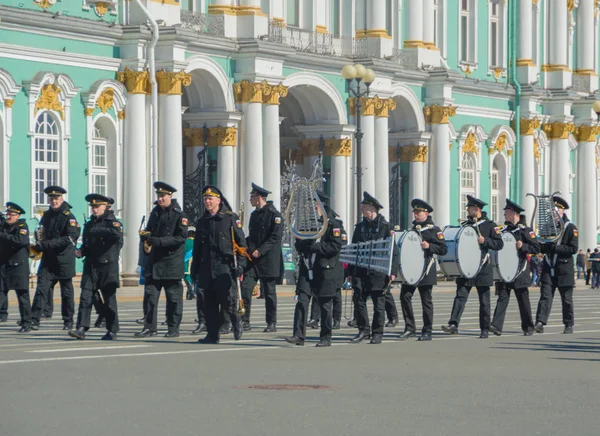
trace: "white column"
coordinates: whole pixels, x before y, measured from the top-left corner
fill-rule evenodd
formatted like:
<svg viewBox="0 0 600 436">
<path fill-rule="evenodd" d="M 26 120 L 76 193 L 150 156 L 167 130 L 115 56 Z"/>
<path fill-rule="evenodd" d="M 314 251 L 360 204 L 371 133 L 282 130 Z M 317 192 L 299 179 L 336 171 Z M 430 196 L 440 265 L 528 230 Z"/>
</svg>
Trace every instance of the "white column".
<svg viewBox="0 0 600 436">
<path fill-rule="evenodd" d="M 595 0 L 580 0 L 577 12 L 577 54 L 575 74 L 579 79 L 580 84 L 577 90 L 592 92 L 598 89 L 598 77 L 594 63 L 595 55 L 594 56 L 595 42 L 595 21 L 596 21 L 594 9 L 595 4 Z"/>
<path fill-rule="evenodd" d="M 361 122 L 361 129 L 363 134 L 361 148 L 361 160 L 360 165 L 362 169 L 362 190 L 365 191 L 374 196 L 376 191 L 375 180 L 376 165 L 375 162 L 375 119 L 374 115 L 362 115 Z"/>
<path fill-rule="evenodd" d="M 530 1 L 519 1 L 519 10 L 518 39 L 519 43 L 517 47 L 517 57 L 518 61 L 532 61 L 533 57 L 533 3 Z"/>
<path fill-rule="evenodd" d="M 350 217 L 348 210 L 349 206 L 348 201 L 350 198 L 350 184 L 347 178 L 348 174 L 347 168 L 348 168 L 350 157 L 344 156 L 331 156 L 331 169 L 330 182 L 331 189 L 330 202 L 332 209 L 338 213 L 344 222 L 346 230 L 351 235 L 350 229 L 348 226 Z"/>
<path fill-rule="evenodd" d="M 568 19 L 567 0 L 556 0 L 555 2 L 549 10 L 550 20 L 549 27 L 550 31 L 548 32 L 549 38 L 549 44 L 548 63 L 552 65 L 560 65 L 564 66 L 568 65 L 567 58 L 568 30 Z"/>
<path fill-rule="evenodd" d="M 588 138 L 579 137 L 587 140 L 579 142 L 577 169 L 577 224 L 579 232 L 579 247 L 585 251 L 589 248 L 594 249 L 597 245 L 597 231 L 598 227 L 597 216 L 597 205 L 598 199 L 596 169 L 595 142 L 588 142 L 589 139 L 595 139 L 595 135 L 587 135 Z"/>
<path fill-rule="evenodd" d="M 529 135 L 520 135 L 521 155 L 520 159 L 521 161 L 520 173 L 521 183 L 521 188 L 519 204 L 524 208 L 528 223 L 532 216 L 535 205 L 535 198 L 526 195 L 529 193 L 540 194 L 535 192 L 535 167 L 536 163 L 534 153 L 534 140 L 533 133 Z M 523 130 L 523 120 L 521 124 Z"/>
<path fill-rule="evenodd" d="M 570 154 L 569 139 L 552 139 L 550 143 L 550 152 L 551 156 L 550 163 L 550 192 L 560 191 L 562 197 L 571 205 L 570 184 Z"/>
<path fill-rule="evenodd" d="M 159 141 L 158 146 L 159 162 L 159 178 L 177 189 L 176 197 L 179 203 L 183 206 L 183 167 L 182 138 L 181 99 L 181 95 L 160 94 L 159 99 Z"/>
<path fill-rule="evenodd" d="M 423 26 L 424 22 L 423 5 L 423 0 L 406 0 L 406 6 L 408 9 L 407 14 L 405 40 L 404 44 L 404 48 L 421 47 L 424 39 Z"/>
<path fill-rule="evenodd" d="M 384 116 L 375 116 L 374 156 L 375 170 L 374 174 L 375 180 L 375 191 L 373 195 L 377 198 L 384 207 L 384 211 L 389 211 L 389 171 L 384 171 L 388 166 L 389 153 L 388 150 L 388 115 L 386 110 Z M 385 213 L 389 216 L 389 212 Z"/>
<path fill-rule="evenodd" d="M 236 157 L 235 146 L 227 145 L 219 145 L 217 151 L 217 186 L 226 198 L 231 204 L 231 206 L 235 209 L 235 198 L 236 190 L 235 185 L 236 181 L 234 168 Z M 241 192 L 242 198 L 240 204 L 243 199 L 244 192 Z M 237 210 L 233 211 L 237 213 Z"/>
<path fill-rule="evenodd" d="M 278 210 L 280 210 L 281 202 L 281 156 L 280 133 L 280 124 L 279 109 L 280 97 L 286 97 L 288 93 L 288 89 L 280 84 L 269 87 L 270 91 L 263 96 L 263 154 L 264 176 L 263 187 L 272 192 L 270 199 Z"/>
<path fill-rule="evenodd" d="M 285 20 L 284 7 L 284 0 L 272 0 L 271 3 L 271 15 L 272 19 L 277 20 L 275 21 Z"/>
<path fill-rule="evenodd" d="M 431 204 L 435 211 L 436 224 L 442 228 L 450 223 L 450 171 L 449 128 L 447 122 L 439 124 L 432 124 L 431 128 L 433 136 L 432 141 L 432 145 L 429 150 L 430 156 L 430 192 Z"/>
<path fill-rule="evenodd" d="M 423 40 L 427 48 L 435 48 L 434 13 L 435 15 L 434 0 L 423 0 Z"/>
<path fill-rule="evenodd" d="M 147 168 L 147 156 L 148 152 L 146 140 L 146 94 L 129 94 L 125 112 L 125 135 L 124 160 L 123 164 L 124 192 L 123 204 L 127 206 L 122 211 L 124 230 L 124 244 L 122 252 L 123 267 L 123 275 L 134 275 L 138 266 L 138 248 L 139 238 L 138 231 L 142 216 L 148 213 L 146 201 L 148 197 L 149 181 L 149 168 Z"/>
<path fill-rule="evenodd" d="M 409 169 L 410 172 L 409 177 L 409 197 L 411 201 L 415 198 L 424 199 L 424 162 L 410 162 Z"/>
<path fill-rule="evenodd" d="M 242 159 L 240 163 L 244 168 L 241 174 L 239 192 L 249 192 L 252 181 L 262 187 L 264 174 L 263 167 L 263 143 L 262 110 L 262 102 L 246 102 L 241 105 L 243 113 L 241 135 Z M 245 222 L 246 229 L 250 214 L 246 214 Z"/>
<path fill-rule="evenodd" d="M 378 30 L 376 31 L 386 30 L 386 0 L 369 0 L 367 3 L 367 12 L 366 16 L 367 20 L 367 31 L 372 30 Z"/>
</svg>

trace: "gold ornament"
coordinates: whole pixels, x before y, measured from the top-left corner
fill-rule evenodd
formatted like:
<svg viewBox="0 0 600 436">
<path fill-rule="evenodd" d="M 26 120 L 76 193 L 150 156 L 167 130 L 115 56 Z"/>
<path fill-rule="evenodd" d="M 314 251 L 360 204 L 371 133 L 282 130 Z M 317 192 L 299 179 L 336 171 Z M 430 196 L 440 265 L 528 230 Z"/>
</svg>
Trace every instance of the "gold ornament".
<svg viewBox="0 0 600 436">
<path fill-rule="evenodd" d="M 187 87 L 191 84 L 192 78 L 191 74 L 185 73 L 184 71 L 176 72 L 169 72 L 163 70 L 156 72 L 156 77 L 158 84 L 158 90 L 159 94 L 176 95 L 182 95 L 182 85 Z"/>
<path fill-rule="evenodd" d="M 532 119 L 527 119 L 521 118 L 520 121 L 520 135 L 523 136 L 528 136 L 533 135 L 534 131 L 535 130 L 539 128 L 541 124 L 540 120 L 536 118 Z"/>
<path fill-rule="evenodd" d="M 37 101 L 35 105 L 35 112 L 43 109 L 55 111 L 60 113 L 62 119 L 64 120 L 64 110 L 62 104 L 59 100 L 58 97 L 61 90 L 56 85 L 50 84 L 46 84 L 42 89 Z"/>
<path fill-rule="evenodd" d="M 389 112 L 395 110 L 397 106 L 396 100 L 389 98 L 391 99 L 381 99 L 376 95 L 374 105 L 374 115 L 377 117 L 389 117 Z"/>
<path fill-rule="evenodd" d="M 235 147 L 237 144 L 237 135 L 238 129 L 235 127 L 219 127 L 209 128 L 208 131 L 208 136 L 207 140 L 208 146 L 231 146 Z"/>
<path fill-rule="evenodd" d="M 427 124 L 449 124 L 449 118 L 455 116 L 457 107 L 455 106 L 440 106 L 433 104 L 435 105 L 424 107 L 424 113 Z"/>
<path fill-rule="evenodd" d="M 12 108 L 14 104 L 14 99 L 7 99 L 3 101 L 6 108 Z"/>
<path fill-rule="evenodd" d="M 280 97 L 287 97 L 289 91 L 288 87 L 281 84 L 275 85 L 271 85 L 264 80 L 262 84 L 263 88 L 262 98 L 264 104 L 278 105 L 280 102 Z"/>
<path fill-rule="evenodd" d="M 125 119 L 125 112 L 124 110 L 120 110 L 119 112 L 118 110 L 117 117 L 120 121 L 121 120 Z"/>
<path fill-rule="evenodd" d="M 593 126 L 581 125 L 576 128 L 575 133 L 576 137 L 579 142 L 596 142 L 596 136 L 600 134 L 600 126 Z"/>
<path fill-rule="evenodd" d="M 474 133 L 473 132 L 469 132 L 462 147 L 462 152 L 465 153 L 473 153 L 478 156 L 478 149 L 476 145 L 476 138 Z"/>
<path fill-rule="evenodd" d="M 95 108 L 84 108 L 84 115 L 87 117 L 89 117 L 93 115 L 94 109 Z"/>
<path fill-rule="evenodd" d="M 106 88 L 96 100 L 96 107 L 101 109 L 102 113 L 106 113 L 108 109 L 113 108 L 114 102 L 114 90 L 111 88 Z"/>
<path fill-rule="evenodd" d="M 34 3 L 41 7 L 41 8 L 45 10 L 52 6 L 56 3 L 56 0 L 34 0 Z"/>
<path fill-rule="evenodd" d="M 235 98 L 236 102 L 241 103 L 248 103 L 252 102 L 261 103 L 263 102 L 263 90 L 265 82 L 259 83 L 254 83 L 247 80 L 243 80 L 239 83 L 235 83 L 233 86 Z"/>
<path fill-rule="evenodd" d="M 129 94 L 148 94 L 150 89 L 149 74 L 147 70 L 143 71 L 134 71 L 126 67 L 124 71 L 120 72 L 117 72 L 117 80 L 124 84 Z"/>
<path fill-rule="evenodd" d="M 551 139 L 568 139 L 569 133 L 575 132 L 575 125 L 572 123 L 561 123 L 557 121 L 549 124 L 543 124 L 542 128 L 550 140 Z"/>
<path fill-rule="evenodd" d="M 421 145 L 407 145 L 400 147 L 400 162 L 411 162 L 415 163 L 418 162 L 423 163 L 427 162 L 427 158 L 428 150 L 427 146 Z"/>
</svg>

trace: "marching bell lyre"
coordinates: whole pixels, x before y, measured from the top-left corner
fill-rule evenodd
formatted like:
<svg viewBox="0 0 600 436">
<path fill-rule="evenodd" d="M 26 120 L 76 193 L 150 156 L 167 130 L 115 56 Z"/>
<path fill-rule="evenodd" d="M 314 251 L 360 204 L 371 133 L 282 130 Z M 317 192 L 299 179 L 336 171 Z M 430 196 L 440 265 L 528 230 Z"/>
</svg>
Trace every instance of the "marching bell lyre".
<svg viewBox="0 0 600 436">
<path fill-rule="evenodd" d="M 324 206 L 317 194 L 317 185 L 320 181 L 301 180 L 292 181 L 289 202 L 285 214 L 285 219 L 293 236 L 299 239 L 317 239 L 323 236 L 327 229 L 327 221 Z M 323 211 L 324 219 L 320 221 L 320 217 L 317 206 Z"/>
<path fill-rule="evenodd" d="M 536 232 L 537 238 L 541 243 L 555 242 L 561 239 L 564 233 L 565 228 L 564 223 L 560 216 L 553 199 L 554 195 L 561 195 L 561 191 L 557 191 L 550 195 L 536 195 L 528 192 L 527 196 L 532 196 L 535 201 L 535 205 L 531 220 L 530 227 L 534 228 L 535 220 L 537 217 L 537 230 Z"/>
</svg>

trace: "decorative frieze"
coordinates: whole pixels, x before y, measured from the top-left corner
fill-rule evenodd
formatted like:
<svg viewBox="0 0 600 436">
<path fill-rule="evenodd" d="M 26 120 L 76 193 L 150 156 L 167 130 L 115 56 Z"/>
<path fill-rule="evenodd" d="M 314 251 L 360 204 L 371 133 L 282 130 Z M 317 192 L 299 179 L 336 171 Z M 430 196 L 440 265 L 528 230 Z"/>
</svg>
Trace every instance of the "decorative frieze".
<svg viewBox="0 0 600 436">
<path fill-rule="evenodd" d="M 134 71 L 126 67 L 124 71 L 117 72 L 117 80 L 124 84 L 126 89 L 129 94 L 148 94 L 150 87 L 149 78 L 149 74 L 147 70 L 143 71 Z"/>
<path fill-rule="evenodd" d="M 38 111 L 43 109 L 55 111 L 60 113 L 62 119 L 64 120 L 64 110 L 63 106 L 58 97 L 61 90 L 59 87 L 53 84 L 48 84 L 42 87 L 39 97 L 36 102 L 35 107 L 36 114 Z"/>
<path fill-rule="evenodd" d="M 192 81 L 192 75 L 183 71 L 175 72 L 168 72 L 164 70 L 156 72 L 156 77 L 158 85 L 158 90 L 159 94 L 176 95 L 182 95 L 182 85 L 188 87 Z"/>
<path fill-rule="evenodd" d="M 575 125 L 572 123 L 563 123 L 556 121 L 549 124 L 545 124 L 541 127 L 546 134 L 549 139 L 568 139 L 568 135 L 575 132 Z"/>
<path fill-rule="evenodd" d="M 398 147 L 388 147 L 388 158 L 390 163 L 398 162 L 405 163 L 423 163 L 427 162 L 428 147 L 424 145 L 406 145 Z"/>
<path fill-rule="evenodd" d="M 541 124 L 541 121 L 537 118 L 531 119 L 527 119 L 521 118 L 520 121 L 520 135 L 523 136 L 529 136 L 533 135 L 534 131 L 535 130 L 539 128 Z"/>
<path fill-rule="evenodd" d="M 338 157 L 350 157 L 352 150 L 352 141 L 348 138 L 328 138 L 323 140 L 323 156 Z M 319 138 L 302 139 L 297 143 L 304 156 L 319 156 L 321 149 L 321 139 Z"/>
<path fill-rule="evenodd" d="M 216 126 L 218 127 L 206 128 L 206 145 L 210 147 L 229 146 L 235 147 L 237 144 L 237 135 L 238 131 L 237 127 L 228 127 Z M 205 146 L 205 133 L 204 128 L 185 128 L 183 131 L 183 136 L 186 141 L 187 146 Z"/>
<path fill-rule="evenodd" d="M 449 124 L 449 118 L 455 116 L 457 107 L 449 105 L 450 106 L 440 106 L 435 104 L 433 105 L 424 107 L 423 109 L 426 123 L 431 124 Z"/>
</svg>

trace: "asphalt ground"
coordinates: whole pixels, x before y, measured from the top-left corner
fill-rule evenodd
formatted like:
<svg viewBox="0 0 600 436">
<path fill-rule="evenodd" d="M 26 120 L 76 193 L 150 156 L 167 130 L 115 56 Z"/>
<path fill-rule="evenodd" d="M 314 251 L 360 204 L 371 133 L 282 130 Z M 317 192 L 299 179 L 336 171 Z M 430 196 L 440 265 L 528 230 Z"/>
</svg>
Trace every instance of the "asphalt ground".
<svg viewBox="0 0 600 436">
<path fill-rule="evenodd" d="M 252 332 L 246 332 L 239 342 L 225 335 L 219 345 L 202 345 L 190 333 L 195 326 L 195 301 L 186 302 L 180 337 L 174 340 L 159 337 L 142 339 L 132 337 L 140 328 L 134 320 L 141 316 L 141 303 L 133 290 L 123 292 L 120 303 L 121 331 L 117 342 L 100 341 L 103 331 L 93 328 L 85 341 L 73 340 L 63 330 L 56 302 L 54 319 L 43 321 L 40 331 L 22 335 L 16 333 L 17 303 L 11 300 L 9 323 L 0 324 L 0 436 L 9 435 L 227 435 L 388 434 L 411 435 L 503 435 L 510 434 L 551 435 L 599 435 L 600 422 L 598 414 L 600 367 L 600 293 L 581 286 L 575 291 L 575 335 L 563 335 L 560 300 L 557 292 L 549 324 L 544 334 L 522 337 L 516 299 L 511 298 L 503 335 L 485 340 L 479 339 L 477 294 L 473 291 L 462 317 L 460 336 L 447 336 L 439 329 L 448 319 L 454 294 L 451 284 L 444 284 L 434 291 L 435 325 L 433 342 L 398 341 L 403 325 L 387 330 L 382 345 L 347 343 L 357 330 L 346 327 L 335 331 L 332 348 L 314 348 L 319 331 L 309 329 L 305 347 L 288 345 L 281 337 L 291 335 L 294 301 L 289 288 L 283 288 L 279 298 L 278 333 L 264 333 L 264 300 L 253 300 Z M 540 294 L 534 287 L 530 295 L 534 312 Z M 416 294 L 413 302 L 420 327 L 420 300 Z"/>
</svg>

